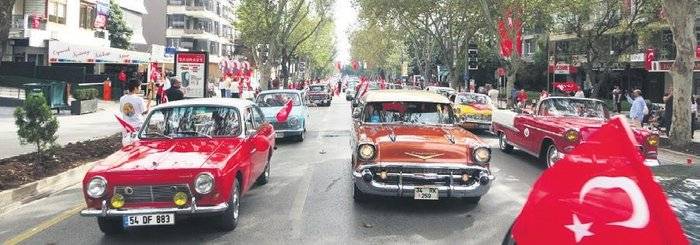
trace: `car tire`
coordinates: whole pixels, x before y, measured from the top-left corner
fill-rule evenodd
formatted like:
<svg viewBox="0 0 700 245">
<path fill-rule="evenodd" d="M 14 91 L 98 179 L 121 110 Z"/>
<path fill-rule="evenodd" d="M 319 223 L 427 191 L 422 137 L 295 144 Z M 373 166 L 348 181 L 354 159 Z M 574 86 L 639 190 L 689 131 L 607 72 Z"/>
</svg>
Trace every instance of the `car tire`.
<svg viewBox="0 0 700 245">
<path fill-rule="evenodd" d="M 220 218 L 218 226 L 219 229 L 225 231 L 230 231 L 234 230 L 237 226 L 239 219 L 240 197 L 240 193 L 241 187 L 238 178 L 234 178 L 234 182 L 232 186 L 232 192 L 228 202 L 228 208 L 221 214 L 219 218 Z"/>
<path fill-rule="evenodd" d="M 364 202 L 368 200 L 369 199 L 368 194 L 364 193 L 354 184 L 353 185 L 353 198 L 355 202 Z"/>
<path fill-rule="evenodd" d="M 99 228 L 103 233 L 107 235 L 111 235 L 118 234 L 124 232 L 123 224 L 121 219 L 112 217 L 97 217 L 97 220 Z"/>
<path fill-rule="evenodd" d="M 509 144 L 507 141 L 507 139 L 504 133 L 500 133 L 498 134 L 499 138 L 499 149 L 504 152 L 507 153 L 511 152 L 513 149 L 513 145 Z"/>
<path fill-rule="evenodd" d="M 295 136 L 296 138 L 295 140 L 298 142 L 303 142 L 305 139 L 306 132 L 306 128 L 304 128 L 304 129 L 300 135 Z"/>
<path fill-rule="evenodd" d="M 547 144 L 544 156 L 543 155 L 544 160 L 543 158 L 544 163 L 547 168 L 552 168 L 555 163 L 555 161 L 552 155 L 557 154 L 558 154 L 558 150 L 557 150 L 555 145 L 553 144 Z"/>
<path fill-rule="evenodd" d="M 478 204 L 481 198 L 481 196 L 477 196 L 479 197 L 466 197 L 462 199 L 467 203 L 472 204 Z"/>
<path fill-rule="evenodd" d="M 256 181 L 257 184 L 260 185 L 264 185 L 268 183 L 269 182 L 270 174 L 271 156 L 272 155 L 268 156 L 268 157 L 264 172 L 260 175 Z"/>
</svg>

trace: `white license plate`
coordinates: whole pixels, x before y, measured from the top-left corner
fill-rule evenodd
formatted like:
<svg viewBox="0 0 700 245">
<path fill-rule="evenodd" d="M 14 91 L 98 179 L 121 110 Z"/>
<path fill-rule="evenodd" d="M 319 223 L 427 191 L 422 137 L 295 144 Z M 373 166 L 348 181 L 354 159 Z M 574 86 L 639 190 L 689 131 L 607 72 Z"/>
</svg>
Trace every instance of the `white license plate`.
<svg viewBox="0 0 700 245">
<path fill-rule="evenodd" d="M 280 138 L 284 138 L 284 133 L 281 133 L 277 132 L 275 137 L 279 139 Z"/>
<path fill-rule="evenodd" d="M 123 216 L 124 227 L 139 226 L 163 225 L 174 225 L 175 223 L 174 214 L 170 213 L 171 214 L 159 214 L 137 215 L 133 215 Z"/>
<path fill-rule="evenodd" d="M 434 187 L 415 187 L 414 192 L 414 199 L 419 200 L 437 200 L 439 199 L 439 195 L 438 188 Z"/>
</svg>

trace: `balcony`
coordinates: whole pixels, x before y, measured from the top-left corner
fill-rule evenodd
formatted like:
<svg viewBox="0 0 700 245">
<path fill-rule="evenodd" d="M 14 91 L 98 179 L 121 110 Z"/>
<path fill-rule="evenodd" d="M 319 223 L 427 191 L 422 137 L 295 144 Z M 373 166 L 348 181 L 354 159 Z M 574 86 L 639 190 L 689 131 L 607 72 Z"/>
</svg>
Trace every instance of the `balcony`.
<svg viewBox="0 0 700 245">
<path fill-rule="evenodd" d="M 45 20 L 40 20 L 37 27 L 32 27 L 32 22 L 33 18 L 29 15 L 13 15 L 11 20 L 11 24 L 9 34 L 9 38 L 25 38 L 29 37 L 31 30 L 46 30 L 46 24 Z"/>
</svg>

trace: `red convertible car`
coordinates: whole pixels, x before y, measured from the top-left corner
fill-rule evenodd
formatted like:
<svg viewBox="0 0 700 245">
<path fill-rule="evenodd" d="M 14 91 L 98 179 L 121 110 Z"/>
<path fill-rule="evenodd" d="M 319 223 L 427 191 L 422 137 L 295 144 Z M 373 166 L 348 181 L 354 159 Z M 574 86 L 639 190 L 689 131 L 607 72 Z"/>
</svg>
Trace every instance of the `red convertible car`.
<svg viewBox="0 0 700 245">
<path fill-rule="evenodd" d="M 610 117 L 607 107 L 602 101 L 594 99 L 567 97 L 550 97 L 540 101 L 532 111 L 526 109 L 519 112 L 504 110 L 495 110 L 492 119 L 492 132 L 499 136 L 499 148 L 505 152 L 510 152 L 516 145 L 520 150 L 541 158 L 547 167 L 551 166 L 579 143 L 586 140 L 588 136 L 606 122 Z M 649 166 L 659 165 L 657 158 L 657 145 L 659 141 L 658 133 L 642 128 L 634 128 L 633 132 L 639 149 L 646 158 L 645 164 Z"/>
<path fill-rule="evenodd" d="M 87 173 L 83 180 L 84 196 L 88 207 L 80 212 L 82 216 L 97 217 L 99 228 L 106 234 L 119 233 L 130 227 L 153 225 L 173 225 L 180 216 L 210 214 L 215 224 L 222 230 L 234 230 L 238 222 L 240 198 L 256 183 L 267 184 L 270 174 L 270 161 L 275 145 L 274 129 L 264 118 L 260 109 L 250 101 L 237 99 L 192 99 L 167 103 L 154 108 L 145 121 L 136 140 L 98 163 Z"/>
</svg>

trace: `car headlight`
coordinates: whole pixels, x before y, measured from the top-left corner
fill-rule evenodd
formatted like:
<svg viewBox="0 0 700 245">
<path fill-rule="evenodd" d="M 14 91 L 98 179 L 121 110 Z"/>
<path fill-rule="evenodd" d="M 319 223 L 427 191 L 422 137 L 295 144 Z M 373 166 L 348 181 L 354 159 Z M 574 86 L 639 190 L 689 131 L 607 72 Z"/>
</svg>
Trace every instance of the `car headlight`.
<svg viewBox="0 0 700 245">
<path fill-rule="evenodd" d="M 489 148 L 485 147 L 479 147 L 473 150 L 473 157 L 474 161 L 478 164 L 482 164 L 487 163 L 490 161 L 491 156 L 491 152 Z"/>
<path fill-rule="evenodd" d="M 578 140 L 579 139 L 579 135 L 578 131 L 572 129 L 567 131 L 566 130 L 565 136 L 566 140 L 571 141 L 569 142 L 574 142 Z"/>
<path fill-rule="evenodd" d="M 651 134 L 646 138 L 646 142 L 648 146 L 657 146 L 659 141 L 659 135 L 655 134 Z"/>
<path fill-rule="evenodd" d="M 288 125 L 295 126 L 299 124 L 299 119 L 295 117 L 291 117 L 288 122 L 290 124 Z"/>
<path fill-rule="evenodd" d="M 359 157 L 363 160 L 369 160 L 375 157 L 375 148 L 373 145 L 369 144 L 363 144 L 358 147 L 358 149 Z"/>
<path fill-rule="evenodd" d="M 207 172 L 203 172 L 198 175 L 195 180 L 194 184 L 194 188 L 197 193 L 202 194 L 206 194 L 210 193 L 213 189 L 214 185 L 214 178 L 211 174 Z"/>
<path fill-rule="evenodd" d="M 104 178 L 100 176 L 96 176 L 91 179 L 87 186 L 85 191 L 87 195 L 93 198 L 99 198 L 103 196 L 106 190 L 107 186 L 107 182 Z"/>
</svg>

